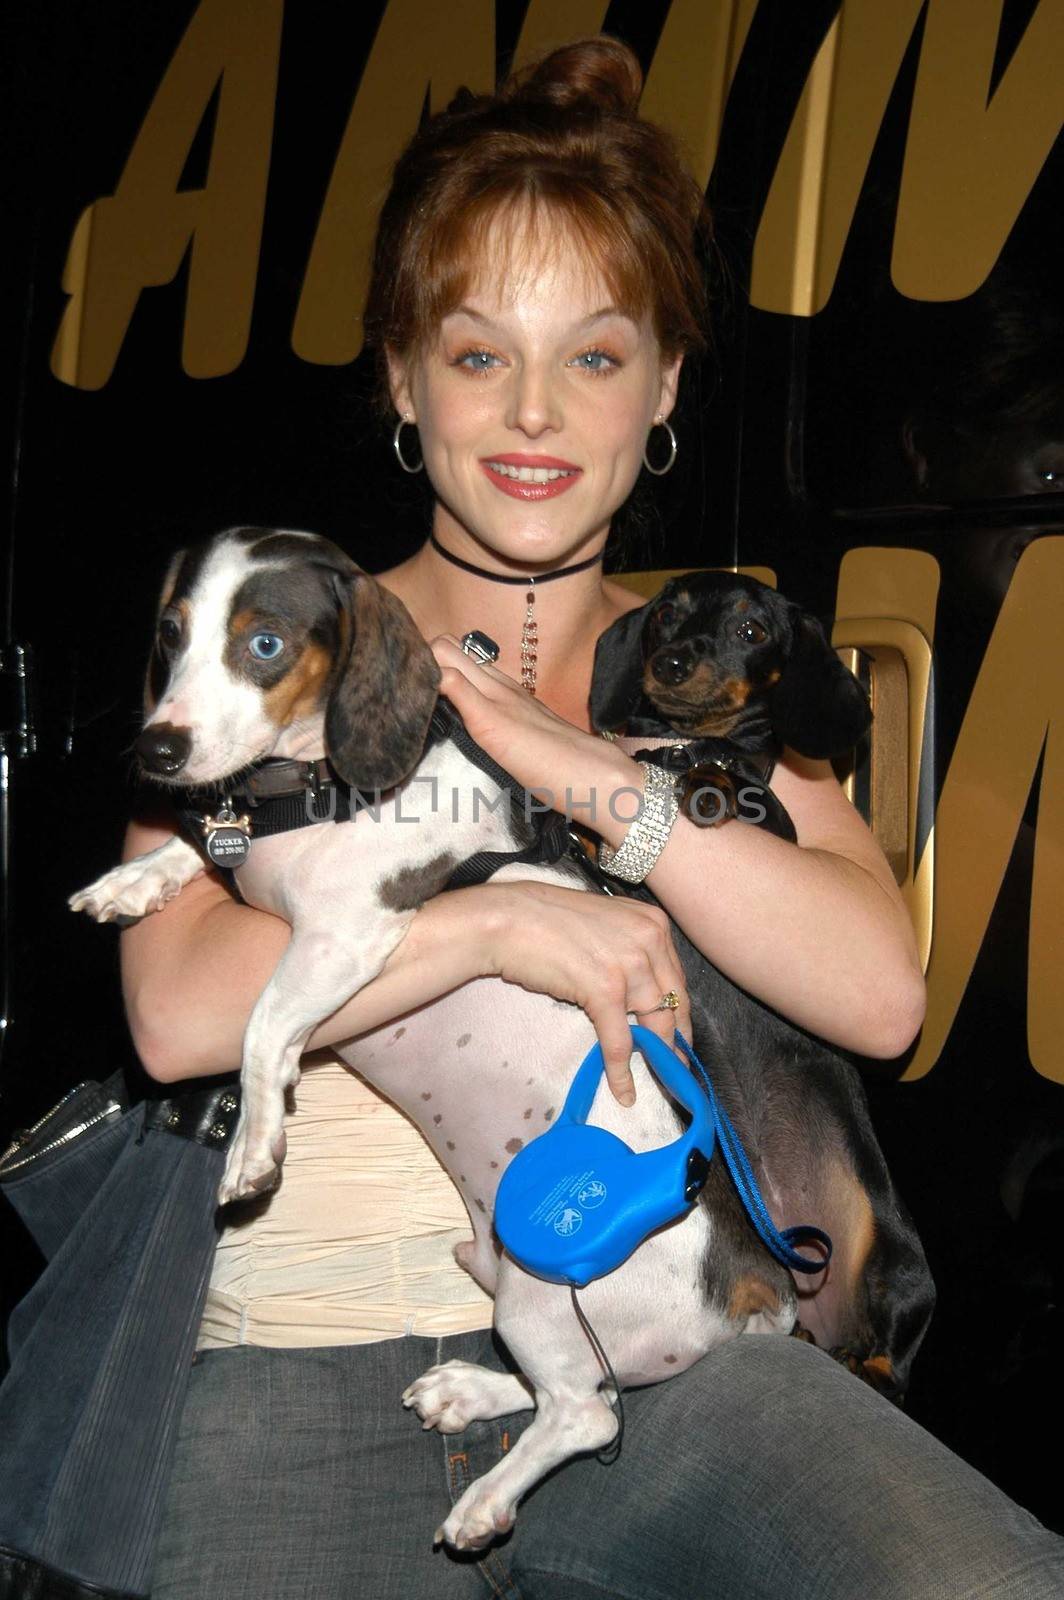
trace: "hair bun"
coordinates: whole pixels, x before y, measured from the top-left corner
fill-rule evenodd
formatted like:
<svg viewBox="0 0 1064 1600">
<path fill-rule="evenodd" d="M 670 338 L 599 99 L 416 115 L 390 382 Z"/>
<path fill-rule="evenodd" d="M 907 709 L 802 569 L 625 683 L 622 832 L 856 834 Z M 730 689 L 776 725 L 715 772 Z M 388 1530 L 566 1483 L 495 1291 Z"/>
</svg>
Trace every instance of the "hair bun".
<svg viewBox="0 0 1064 1600">
<path fill-rule="evenodd" d="M 602 34 L 562 46 L 544 57 L 525 73 L 516 74 L 503 92 L 506 97 L 528 101 L 546 101 L 555 106 L 572 110 L 585 109 L 603 114 L 632 115 L 636 112 L 643 85 L 642 70 L 632 50 L 619 40 Z"/>
</svg>

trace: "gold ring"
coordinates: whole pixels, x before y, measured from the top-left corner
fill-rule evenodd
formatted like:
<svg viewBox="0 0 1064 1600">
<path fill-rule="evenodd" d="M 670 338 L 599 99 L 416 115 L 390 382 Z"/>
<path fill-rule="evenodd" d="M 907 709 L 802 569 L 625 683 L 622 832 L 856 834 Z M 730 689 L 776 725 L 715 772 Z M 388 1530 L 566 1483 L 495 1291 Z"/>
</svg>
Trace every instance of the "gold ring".
<svg viewBox="0 0 1064 1600">
<path fill-rule="evenodd" d="M 646 1011 L 633 1013 L 638 1016 L 651 1014 L 666 1010 L 675 1011 L 679 1008 L 681 1001 L 679 993 L 673 989 L 663 995 L 656 1006 Z"/>
</svg>

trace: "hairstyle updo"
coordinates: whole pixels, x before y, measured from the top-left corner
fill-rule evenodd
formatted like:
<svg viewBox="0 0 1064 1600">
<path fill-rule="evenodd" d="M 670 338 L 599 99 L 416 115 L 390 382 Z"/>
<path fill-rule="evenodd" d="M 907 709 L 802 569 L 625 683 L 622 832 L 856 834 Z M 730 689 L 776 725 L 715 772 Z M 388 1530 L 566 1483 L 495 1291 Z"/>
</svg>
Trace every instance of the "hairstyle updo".
<svg viewBox="0 0 1064 1600">
<path fill-rule="evenodd" d="M 671 135 L 636 114 L 644 78 L 632 51 L 618 40 L 602 35 L 565 45 L 506 81 L 493 97 L 460 89 L 445 111 L 427 120 L 400 157 L 380 218 L 365 316 L 366 339 L 377 349 L 383 395 L 387 395 L 386 350 L 413 357 L 428 345 L 442 318 L 459 305 L 501 222 L 546 223 L 550 234 L 562 230 L 607 282 L 618 306 L 638 321 L 649 312 L 664 360 L 706 348 L 706 292 L 699 250 L 711 237 L 704 196 L 685 167 Z"/>
</svg>

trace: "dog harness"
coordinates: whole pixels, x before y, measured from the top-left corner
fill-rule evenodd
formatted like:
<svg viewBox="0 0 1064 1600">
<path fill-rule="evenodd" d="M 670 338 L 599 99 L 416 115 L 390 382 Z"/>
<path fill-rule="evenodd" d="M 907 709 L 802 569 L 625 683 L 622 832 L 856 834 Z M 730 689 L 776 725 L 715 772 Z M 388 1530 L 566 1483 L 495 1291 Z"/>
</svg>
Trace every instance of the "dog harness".
<svg viewBox="0 0 1064 1600">
<path fill-rule="evenodd" d="M 239 893 L 232 873 L 245 861 L 252 840 L 328 822 L 346 822 L 378 800 L 344 783 L 325 756 L 317 760 L 267 759 L 241 774 L 230 784 L 185 789 L 177 812 L 185 832 L 217 869 L 227 874 L 234 893 Z M 556 864 L 567 859 L 602 892 L 652 900 L 650 893 L 637 885 L 622 886 L 599 869 L 578 831 L 557 811 L 530 808 L 526 790 L 474 741 L 454 708 L 441 696 L 429 721 L 425 749 L 448 738 L 465 758 L 510 797 L 513 815 L 522 831 L 532 831 L 525 846 L 511 851 L 479 851 L 458 865 L 443 889 L 481 885 L 504 865 Z M 635 756 L 675 773 L 678 782 L 697 780 L 711 787 L 715 775 L 741 781 L 769 802 L 766 827 L 794 840 L 791 822 L 768 788 L 776 757 L 766 753 L 739 753 L 725 740 L 706 737 L 637 751 Z"/>
<path fill-rule="evenodd" d="M 313 761 L 269 758 L 239 775 L 231 784 L 216 784 L 183 790 L 177 813 L 186 834 L 217 869 L 230 875 L 230 885 L 237 891 L 232 874 L 246 859 L 251 840 L 330 822 L 345 822 L 378 801 L 343 782 L 326 757 Z M 524 829 L 531 828 L 532 838 L 526 846 L 512 851 L 480 851 L 457 866 L 444 889 L 466 887 L 486 882 L 501 866 L 513 864 L 554 864 L 568 856 L 578 863 L 581 856 L 598 877 L 577 835 L 558 812 L 529 809 L 525 790 L 471 738 L 453 707 L 441 697 L 430 720 L 425 749 L 448 738 L 473 765 L 508 795 Z"/>
</svg>

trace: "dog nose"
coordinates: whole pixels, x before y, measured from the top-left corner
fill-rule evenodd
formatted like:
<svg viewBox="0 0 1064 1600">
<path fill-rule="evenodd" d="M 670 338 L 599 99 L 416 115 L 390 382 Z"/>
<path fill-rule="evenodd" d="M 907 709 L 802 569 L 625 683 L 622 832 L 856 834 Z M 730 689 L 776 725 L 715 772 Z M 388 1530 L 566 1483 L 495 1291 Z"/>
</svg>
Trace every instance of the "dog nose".
<svg viewBox="0 0 1064 1600">
<path fill-rule="evenodd" d="M 191 752 L 191 740 L 188 731 L 165 723 L 146 728 L 135 742 L 134 750 L 141 763 L 148 771 L 161 776 L 173 776 L 185 766 Z"/>
<path fill-rule="evenodd" d="M 652 676 L 661 684 L 678 685 L 684 682 L 691 674 L 693 666 L 693 656 L 688 652 L 666 649 L 656 653 L 650 662 Z"/>
</svg>

